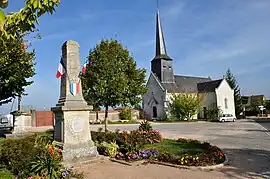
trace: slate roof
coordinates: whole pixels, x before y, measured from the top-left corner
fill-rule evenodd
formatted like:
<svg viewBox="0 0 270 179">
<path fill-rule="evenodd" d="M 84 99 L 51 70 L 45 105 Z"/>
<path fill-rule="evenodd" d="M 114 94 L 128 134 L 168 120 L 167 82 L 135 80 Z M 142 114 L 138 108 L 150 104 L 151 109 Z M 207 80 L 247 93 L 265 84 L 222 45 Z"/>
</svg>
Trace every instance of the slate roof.
<svg viewBox="0 0 270 179">
<path fill-rule="evenodd" d="M 217 80 L 211 81 L 200 83 L 198 83 L 197 86 L 199 92 L 214 92 L 217 87 L 218 89 L 218 87 L 222 81 L 224 79 L 221 79 Z"/>
<path fill-rule="evenodd" d="M 211 79 L 209 76 L 208 78 L 202 77 L 184 76 L 178 75 L 174 75 L 175 83 L 162 83 L 162 86 L 170 93 L 180 93 L 185 92 L 194 93 L 198 92 L 197 84 L 200 83 L 211 81 Z"/>
</svg>

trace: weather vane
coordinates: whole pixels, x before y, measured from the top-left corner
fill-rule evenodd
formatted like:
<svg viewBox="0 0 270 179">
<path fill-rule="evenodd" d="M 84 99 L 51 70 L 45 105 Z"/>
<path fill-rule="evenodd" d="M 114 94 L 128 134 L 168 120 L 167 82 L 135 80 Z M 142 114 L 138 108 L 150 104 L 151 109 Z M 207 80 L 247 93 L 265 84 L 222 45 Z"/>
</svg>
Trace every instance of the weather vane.
<svg viewBox="0 0 270 179">
<path fill-rule="evenodd" d="M 156 0 L 157 10 L 159 7 L 159 2 L 160 1 Z"/>
</svg>

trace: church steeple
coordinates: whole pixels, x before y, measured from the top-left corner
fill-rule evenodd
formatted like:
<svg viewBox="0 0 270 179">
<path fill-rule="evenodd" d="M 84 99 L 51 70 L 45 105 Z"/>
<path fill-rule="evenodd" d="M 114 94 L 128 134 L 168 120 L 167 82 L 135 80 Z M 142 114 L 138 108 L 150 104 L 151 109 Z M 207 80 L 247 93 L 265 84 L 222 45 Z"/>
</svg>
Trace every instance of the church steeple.
<svg viewBox="0 0 270 179">
<path fill-rule="evenodd" d="M 156 18 L 156 54 L 155 58 L 160 58 L 164 57 L 162 58 L 170 59 L 170 57 L 168 57 L 165 43 L 162 27 L 160 17 L 159 9 L 157 9 Z"/>
<path fill-rule="evenodd" d="M 162 27 L 160 17 L 159 9 L 157 9 L 156 18 L 156 53 L 154 58 L 151 62 L 151 70 L 159 79 L 162 83 L 174 83 L 173 63 L 173 61 L 167 54 L 165 42 Z"/>
</svg>

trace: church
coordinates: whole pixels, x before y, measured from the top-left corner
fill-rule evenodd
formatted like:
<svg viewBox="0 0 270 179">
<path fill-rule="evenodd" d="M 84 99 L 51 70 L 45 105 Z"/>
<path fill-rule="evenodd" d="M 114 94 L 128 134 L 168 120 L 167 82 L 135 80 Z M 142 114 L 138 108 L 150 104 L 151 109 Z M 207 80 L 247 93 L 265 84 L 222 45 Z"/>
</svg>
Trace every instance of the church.
<svg viewBox="0 0 270 179">
<path fill-rule="evenodd" d="M 201 104 L 197 115 L 192 117 L 193 119 L 206 118 L 206 110 L 219 107 L 223 114 L 231 114 L 235 117 L 234 92 L 226 81 L 225 79 L 212 80 L 210 77 L 199 77 L 179 75 L 174 74 L 173 69 L 173 59 L 168 56 L 165 43 L 164 36 L 161 23 L 159 10 L 157 10 L 156 19 L 156 52 L 155 56 L 151 62 L 151 71 L 146 86 L 148 90 L 143 96 L 143 102 L 142 104 L 145 115 L 146 118 L 150 120 L 154 119 L 157 120 L 162 120 L 168 115 L 169 111 L 168 106 L 169 108 L 170 98 L 173 94 L 189 93 L 200 96 L 203 96 Z"/>
</svg>

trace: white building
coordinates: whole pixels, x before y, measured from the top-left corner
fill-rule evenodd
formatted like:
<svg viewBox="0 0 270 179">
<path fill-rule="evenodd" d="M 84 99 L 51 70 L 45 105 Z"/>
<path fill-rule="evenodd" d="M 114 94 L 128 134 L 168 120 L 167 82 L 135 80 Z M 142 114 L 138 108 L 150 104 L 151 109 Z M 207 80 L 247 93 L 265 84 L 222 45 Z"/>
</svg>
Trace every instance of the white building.
<svg viewBox="0 0 270 179">
<path fill-rule="evenodd" d="M 191 93 L 200 96 L 204 96 L 202 101 L 200 110 L 198 111 L 198 115 L 194 116 L 194 118 L 200 117 L 201 118 L 205 118 L 205 111 L 211 108 L 219 107 L 223 113 L 236 115 L 235 114 L 234 97 L 234 93 L 225 79 L 213 80 L 209 77 L 195 77 L 191 76 L 175 75 L 173 71 L 173 59 L 168 56 L 167 53 L 161 24 L 160 19 L 159 11 L 157 11 L 156 24 L 157 22 L 156 37 L 156 54 L 154 58 L 151 62 L 151 72 L 147 84 L 148 91 L 143 95 L 143 109 L 148 119 L 163 119 L 168 111 L 168 106 L 171 94 L 180 93 Z"/>
</svg>

